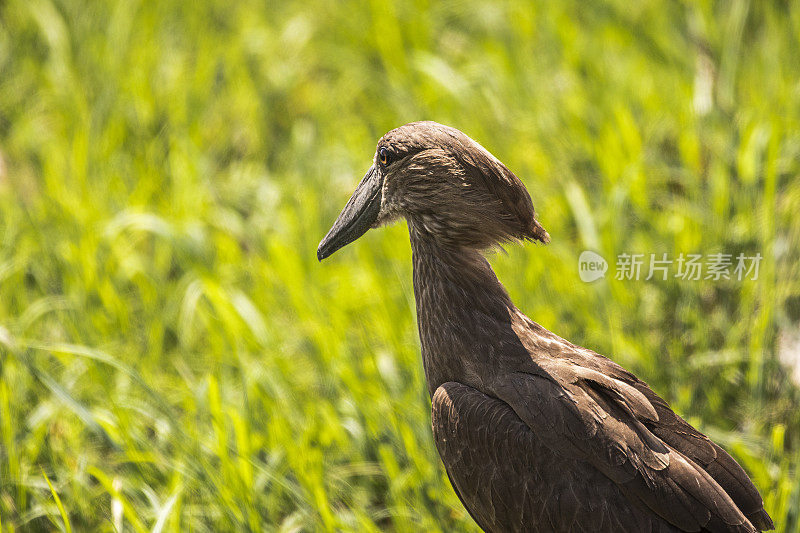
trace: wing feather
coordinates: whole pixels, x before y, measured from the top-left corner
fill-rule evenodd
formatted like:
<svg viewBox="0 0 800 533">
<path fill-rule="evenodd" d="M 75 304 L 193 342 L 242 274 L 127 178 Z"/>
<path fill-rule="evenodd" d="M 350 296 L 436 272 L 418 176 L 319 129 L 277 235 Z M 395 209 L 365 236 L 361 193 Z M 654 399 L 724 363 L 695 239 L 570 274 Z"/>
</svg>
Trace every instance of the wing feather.
<svg viewBox="0 0 800 533">
<path fill-rule="evenodd" d="M 552 360 L 539 365 L 534 372 L 519 372 L 504 376 L 491 386 L 491 390 L 498 398 L 508 404 L 520 418 L 547 446 L 565 456 L 588 462 L 617 484 L 629 498 L 638 497 L 653 513 L 683 530 L 696 532 L 708 527 L 718 531 L 752 532 L 757 531 L 727 493 L 702 467 L 676 449 L 649 428 L 660 423 L 661 415 L 645 393 L 628 384 L 565 360 Z"/>
<path fill-rule="evenodd" d="M 641 504 L 633 503 L 624 493 L 623 489 L 587 462 L 564 457 L 547 446 L 520 418 L 508 404 L 465 385 L 451 382 L 440 386 L 433 396 L 432 407 L 433 432 L 437 447 L 456 493 L 480 527 L 489 532 L 538 531 L 546 532 L 587 531 L 604 533 L 619 532 L 673 532 L 679 530 Z"/>
</svg>

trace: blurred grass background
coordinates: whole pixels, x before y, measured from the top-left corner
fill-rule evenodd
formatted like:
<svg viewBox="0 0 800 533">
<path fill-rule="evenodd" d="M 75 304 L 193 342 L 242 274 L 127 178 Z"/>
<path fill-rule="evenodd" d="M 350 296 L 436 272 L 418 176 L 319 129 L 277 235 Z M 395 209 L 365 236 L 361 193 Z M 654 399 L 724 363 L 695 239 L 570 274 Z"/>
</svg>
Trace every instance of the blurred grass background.
<svg viewBox="0 0 800 533">
<path fill-rule="evenodd" d="M 433 445 L 415 324 L 407 231 L 403 224 L 372 232 L 320 266 L 315 247 L 369 165 L 379 135 L 405 122 L 428 118 L 458 127 L 487 147 L 523 179 L 554 242 L 548 246 L 511 247 L 491 259 L 519 307 L 549 330 L 610 356 L 640 375 L 680 413 L 731 451 L 758 484 L 779 531 L 800 531 L 800 393 L 777 355 L 800 323 L 800 2 L 558 1 L 339 2 L 5 0 L 0 12 L 0 529 L 86 531 L 477 531 L 447 482 Z M 604 281 L 586 285 L 578 279 L 577 257 L 592 248 L 611 260 L 620 252 L 763 254 L 758 281 Z"/>
</svg>

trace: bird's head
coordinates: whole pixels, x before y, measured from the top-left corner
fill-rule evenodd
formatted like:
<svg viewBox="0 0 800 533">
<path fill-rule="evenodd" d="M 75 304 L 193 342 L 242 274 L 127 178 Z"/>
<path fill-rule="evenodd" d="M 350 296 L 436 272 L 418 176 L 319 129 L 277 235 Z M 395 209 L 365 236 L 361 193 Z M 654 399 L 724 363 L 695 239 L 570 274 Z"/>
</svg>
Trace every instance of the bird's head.
<svg viewBox="0 0 800 533">
<path fill-rule="evenodd" d="M 517 240 L 538 240 L 546 244 L 550 237 L 536 219 L 531 199 L 524 185 L 508 168 L 479 144 L 457 129 L 432 122 L 413 122 L 390 131 L 379 140 L 371 166 L 318 248 L 317 256 L 320 261 L 362 235 L 369 229 L 405 216 L 415 231 L 422 233 L 446 247 L 464 247 L 483 249 L 499 243 Z"/>
</svg>

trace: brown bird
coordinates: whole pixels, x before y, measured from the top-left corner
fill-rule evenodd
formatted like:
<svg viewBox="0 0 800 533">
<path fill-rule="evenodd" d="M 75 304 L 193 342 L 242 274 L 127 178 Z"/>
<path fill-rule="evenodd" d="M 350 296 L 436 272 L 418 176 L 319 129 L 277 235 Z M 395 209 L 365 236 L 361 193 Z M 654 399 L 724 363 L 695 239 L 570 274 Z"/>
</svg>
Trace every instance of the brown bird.
<svg viewBox="0 0 800 533">
<path fill-rule="evenodd" d="M 753 532 L 774 528 L 760 495 L 743 469 L 729 454 L 681 418 L 647 384 L 606 357 L 566 341 L 528 318 L 516 307 L 481 252 L 505 242 L 532 240 L 548 243 L 550 237 L 537 220 L 529 193 L 519 179 L 487 150 L 457 129 L 431 122 L 414 122 L 392 130 L 379 140 L 372 165 L 317 250 L 320 261 L 373 228 L 401 217 L 407 219 L 413 255 L 413 277 L 423 364 L 432 404 L 433 435 L 441 458 L 456 493 L 479 526 L 489 532 L 523 531 L 660 532 L 672 531 Z"/>
</svg>

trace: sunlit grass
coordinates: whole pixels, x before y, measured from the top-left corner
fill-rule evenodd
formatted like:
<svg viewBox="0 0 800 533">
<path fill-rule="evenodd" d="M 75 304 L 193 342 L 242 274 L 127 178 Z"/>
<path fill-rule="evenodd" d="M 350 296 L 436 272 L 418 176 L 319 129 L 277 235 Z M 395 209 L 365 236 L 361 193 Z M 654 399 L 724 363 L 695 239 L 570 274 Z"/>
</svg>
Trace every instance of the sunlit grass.
<svg viewBox="0 0 800 533">
<path fill-rule="evenodd" d="M 407 231 L 400 225 L 371 232 L 320 266 L 315 247 L 369 163 L 378 136 L 410 120 L 431 119 L 457 126 L 484 144 L 524 180 L 553 242 L 548 246 L 511 247 L 491 260 L 521 309 L 560 335 L 610 356 L 643 377 L 683 415 L 731 451 L 755 479 L 781 532 L 800 528 L 800 395 L 776 360 L 777 333 L 800 322 L 800 224 L 800 62 L 797 58 L 800 6 L 797 2 L 772 3 L 552 2 L 361 3 L 205 2 L 78 2 L 8 0 L 0 12 L 0 530 L 147 531 L 476 531 L 441 469 L 431 438 L 428 400 L 418 352 Z M 758 281 L 579 281 L 576 258 L 586 248 L 612 259 L 619 253 L 760 253 L 765 257 Z"/>
</svg>

